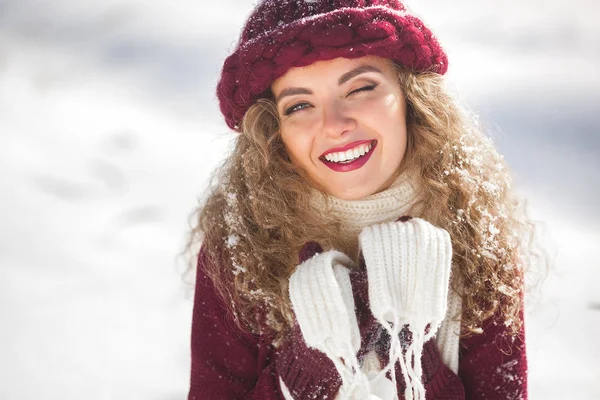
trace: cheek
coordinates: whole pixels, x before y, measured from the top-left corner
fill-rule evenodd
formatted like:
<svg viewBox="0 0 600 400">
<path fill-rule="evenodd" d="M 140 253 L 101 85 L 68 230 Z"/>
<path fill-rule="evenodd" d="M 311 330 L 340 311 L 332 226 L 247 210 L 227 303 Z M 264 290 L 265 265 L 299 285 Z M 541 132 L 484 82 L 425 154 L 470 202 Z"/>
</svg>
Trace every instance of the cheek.
<svg viewBox="0 0 600 400">
<path fill-rule="evenodd" d="M 363 120 L 375 125 L 386 125 L 393 122 L 396 123 L 405 119 L 405 114 L 402 101 L 403 99 L 392 93 L 390 94 L 378 96 L 356 104 L 354 110 Z"/>
<path fill-rule="evenodd" d="M 376 109 L 379 110 L 379 118 L 386 121 L 391 122 L 395 122 L 396 124 L 400 122 L 405 122 L 405 113 L 403 99 L 393 94 L 389 94 L 388 96 L 382 97 L 376 106 Z"/>
<path fill-rule="evenodd" d="M 310 142 L 308 138 L 300 134 L 292 132 L 287 132 L 289 133 L 282 134 L 282 139 L 286 148 L 288 154 L 292 163 L 297 166 L 305 165 L 308 161 L 310 157 Z"/>
<path fill-rule="evenodd" d="M 407 144 L 406 114 L 401 99 L 394 95 L 390 95 L 379 99 L 363 109 L 363 115 L 368 124 L 377 132 L 378 132 L 383 143 L 382 149 L 385 154 L 384 157 L 390 162 L 394 163 L 397 158 L 401 160 L 405 153 Z"/>
</svg>

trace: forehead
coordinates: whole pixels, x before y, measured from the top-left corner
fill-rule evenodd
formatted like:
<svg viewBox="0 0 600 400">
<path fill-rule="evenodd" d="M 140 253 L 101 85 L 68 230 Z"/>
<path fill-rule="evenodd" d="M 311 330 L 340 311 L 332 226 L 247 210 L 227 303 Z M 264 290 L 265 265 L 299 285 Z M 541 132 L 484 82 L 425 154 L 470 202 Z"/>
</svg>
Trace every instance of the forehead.
<svg viewBox="0 0 600 400">
<path fill-rule="evenodd" d="M 343 74 L 351 70 L 364 65 L 371 65 L 376 67 L 384 74 L 393 74 L 394 69 L 393 64 L 390 60 L 375 56 L 367 56 L 353 59 L 342 58 L 338 58 L 330 60 L 319 61 L 304 67 L 297 67 L 289 69 L 284 75 L 277 79 L 272 84 L 272 88 L 275 92 L 285 87 L 292 86 L 309 86 L 312 80 L 322 80 L 327 79 L 336 80 Z"/>
</svg>

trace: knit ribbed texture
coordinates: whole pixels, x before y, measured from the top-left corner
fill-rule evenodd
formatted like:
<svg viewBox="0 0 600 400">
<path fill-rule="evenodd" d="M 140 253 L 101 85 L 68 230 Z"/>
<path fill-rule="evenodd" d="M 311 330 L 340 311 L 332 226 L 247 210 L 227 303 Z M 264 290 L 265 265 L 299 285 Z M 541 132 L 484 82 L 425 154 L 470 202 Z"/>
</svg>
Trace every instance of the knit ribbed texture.
<svg viewBox="0 0 600 400">
<path fill-rule="evenodd" d="M 279 381 L 279 382 L 282 394 L 285 400 L 294 400 L 287 386 L 286 386 L 284 381 L 283 381 L 280 376 Z"/>
<path fill-rule="evenodd" d="M 354 247 L 358 249 L 358 235 L 362 229 L 368 226 L 393 221 L 404 215 L 409 214 L 415 217 L 421 216 L 418 207 L 412 207 L 418 202 L 417 189 L 414 180 L 409 174 L 403 173 L 397 177 L 390 187 L 383 191 L 366 197 L 360 200 L 343 200 L 330 196 L 329 198 L 332 208 L 331 212 L 341 220 L 342 228 L 349 237 L 356 238 Z M 446 316 L 437 333 L 436 340 L 444 362 L 454 373 L 458 373 L 459 353 L 459 341 L 461 308 L 462 304 L 460 296 L 450 289 L 448 295 L 448 308 Z M 313 201 L 315 206 L 324 206 L 316 195 Z"/>
<path fill-rule="evenodd" d="M 377 56 L 392 60 L 415 73 L 432 72 L 443 74 L 447 71 L 447 57 L 436 38 L 420 19 L 408 12 L 399 0 L 365 1 L 361 0 L 314 1 L 293 0 L 265 0 L 260 2 L 248 19 L 235 50 L 225 61 L 217 88 L 217 94 L 222 112 L 229 127 L 240 131 L 240 123 L 249 107 L 265 94 L 274 80 L 284 75 L 290 68 L 306 66 L 322 60 L 329 60 L 341 57 L 352 59 L 367 56 Z"/>
<path fill-rule="evenodd" d="M 288 385 L 294 399 L 334 399 L 341 385 L 341 380 L 332 362 L 322 352 L 306 347 L 298 327 L 292 330 L 280 347 L 274 349 L 271 335 L 254 335 L 235 326 L 231 313 L 226 312 L 228 306 L 219 295 L 211 279 L 206 274 L 207 257 L 205 252 L 201 249 L 198 258 L 191 337 L 191 369 L 188 400 L 282 400 L 279 378 L 292 375 L 298 379 L 298 386 Z M 460 340 L 461 356 L 458 376 L 436 360 L 436 345 L 432 340 L 425 344 L 423 355 L 423 369 L 427 400 L 449 400 L 486 399 L 490 400 L 527 399 L 527 360 L 524 339 L 524 326 L 512 346 L 507 341 L 511 334 L 500 316 L 487 320 L 483 325 L 483 333 Z M 389 335 L 378 339 L 375 349 L 381 363 L 385 365 L 389 351 Z M 359 322 L 363 343 L 374 343 L 367 336 Z M 403 393 L 404 385 L 400 374 L 398 392 Z M 353 280 L 353 290 L 361 287 Z M 355 305 L 361 304 L 355 297 Z M 362 320 L 357 310 L 357 319 Z"/>
<path fill-rule="evenodd" d="M 352 261 L 342 253 L 335 251 L 329 251 L 316 255 L 298 266 L 290 278 L 289 289 L 290 300 L 304 339 L 307 345 L 322 352 L 332 360 L 343 382 L 342 391 L 355 386 L 360 386 L 363 377 L 356 354 L 360 348 L 360 333 L 356 316 L 349 271 L 344 265 L 352 266 Z"/>
<path fill-rule="evenodd" d="M 324 353 L 331 352 L 342 358 L 350 355 L 354 356 L 360 347 L 360 334 L 354 310 L 354 302 L 348 269 L 344 265 L 353 265 L 352 261 L 342 253 L 335 251 L 329 251 L 316 255 L 298 266 L 290 278 L 289 289 L 290 298 L 296 318 L 304 337 L 305 342 L 311 347 L 318 349 Z"/>
<path fill-rule="evenodd" d="M 276 367 L 275 371 L 279 381 L 279 387 L 288 391 L 291 399 L 318 398 L 332 398 L 338 393 L 342 383 L 340 376 L 332 360 L 322 352 L 308 346 L 298 325 L 296 325 L 283 345 L 278 351 L 275 360 Z"/>
<path fill-rule="evenodd" d="M 358 253 L 358 236 L 361 230 L 367 226 L 385 222 L 394 221 L 403 214 L 419 215 L 419 210 L 413 208 L 418 199 L 415 185 L 412 179 L 408 174 L 404 173 L 397 177 L 395 181 L 385 190 L 358 200 L 344 200 L 332 196 L 328 197 L 331 213 L 340 221 L 344 239 L 348 244 L 350 248 L 347 254 L 357 262 Z M 321 196 L 315 192 L 312 198 L 312 207 L 323 210 L 326 206 Z"/>
<path fill-rule="evenodd" d="M 331 196 L 330 200 L 332 207 L 332 213 L 341 220 L 345 233 L 357 237 L 360 232 L 364 227 L 384 222 L 394 221 L 399 217 L 408 213 L 411 208 L 417 201 L 417 192 L 414 184 L 408 174 L 404 173 L 397 177 L 390 187 L 383 191 L 371 195 L 359 200 L 343 200 Z"/>
<path fill-rule="evenodd" d="M 452 290 L 449 289 L 446 315 L 440 327 L 436 336 L 436 341 L 440 350 L 441 356 L 444 363 L 451 371 L 457 374 L 459 365 L 459 341 L 461 324 L 460 320 L 462 308 L 462 298 Z"/>
<path fill-rule="evenodd" d="M 406 385 L 405 398 L 425 400 L 425 390 L 421 380 L 421 354 L 424 343 L 435 334 L 446 313 L 449 281 L 452 255 L 450 236 L 445 230 L 438 228 L 419 218 L 414 218 L 405 222 L 393 222 L 369 226 L 363 229 L 359 238 L 368 273 L 370 307 L 375 317 L 389 333 L 391 338 L 390 359 L 389 368 L 393 368 L 397 359 L 400 363 Z M 400 342 L 399 335 L 404 326 L 411 334 L 412 340 L 408 348 L 403 349 Z"/>
<path fill-rule="evenodd" d="M 329 251 L 316 255 L 300 264 L 290 278 L 289 289 L 291 303 L 304 340 L 308 346 L 324 353 L 334 364 L 342 380 L 339 396 L 342 399 L 362 398 L 392 400 L 389 396 L 382 398 L 378 396 L 388 392 L 394 394 L 394 386 L 385 377 L 373 374 L 373 383 L 362 370 L 357 355 L 361 345 L 361 337 L 355 311 L 355 306 L 349 268 L 345 266 L 352 266 L 352 261 L 342 253 L 335 251 Z M 290 392 L 283 386 L 282 392 Z"/>
</svg>

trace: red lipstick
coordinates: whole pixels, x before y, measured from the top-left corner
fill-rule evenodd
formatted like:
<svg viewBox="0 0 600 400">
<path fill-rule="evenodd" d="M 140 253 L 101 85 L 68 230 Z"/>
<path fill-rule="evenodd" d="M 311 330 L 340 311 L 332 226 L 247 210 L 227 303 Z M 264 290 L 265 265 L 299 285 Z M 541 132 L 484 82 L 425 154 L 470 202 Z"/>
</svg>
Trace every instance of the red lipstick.
<svg viewBox="0 0 600 400">
<path fill-rule="evenodd" d="M 344 146 L 341 150 L 335 149 L 326 152 L 324 155 L 328 154 L 332 152 L 343 151 L 364 143 L 373 143 L 370 151 L 366 154 L 360 157 L 349 163 L 340 163 L 327 161 L 323 156 L 319 159 L 328 167 L 333 170 L 337 172 L 347 172 L 358 169 L 365 165 L 370 158 L 374 151 L 377 145 L 377 140 L 368 141 L 353 142 L 349 145 Z"/>
</svg>

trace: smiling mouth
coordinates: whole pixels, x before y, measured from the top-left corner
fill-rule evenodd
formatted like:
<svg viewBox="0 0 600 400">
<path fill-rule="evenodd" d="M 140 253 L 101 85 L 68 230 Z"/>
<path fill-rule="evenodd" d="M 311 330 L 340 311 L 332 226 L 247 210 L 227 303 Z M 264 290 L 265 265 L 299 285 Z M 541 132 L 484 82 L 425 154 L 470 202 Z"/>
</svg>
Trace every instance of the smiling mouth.
<svg viewBox="0 0 600 400">
<path fill-rule="evenodd" d="M 364 143 L 346 151 L 330 153 L 324 156 L 320 157 L 321 161 L 328 163 L 341 164 L 343 165 L 352 163 L 370 153 L 373 149 L 376 143 L 376 140 L 374 140 L 369 143 Z"/>
<path fill-rule="evenodd" d="M 375 149 L 377 146 L 377 140 L 372 140 L 374 141 L 364 143 L 356 147 L 345 152 L 339 152 L 326 154 L 326 155 L 319 158 L 321 162 L 330 169 L 336 172 L 344 173 L 361 169 L 369 160 L 374 153 Z M 346 153 L 350 159 L 341 160 L 340 158 L 345 158 Z"/>
</svg>

